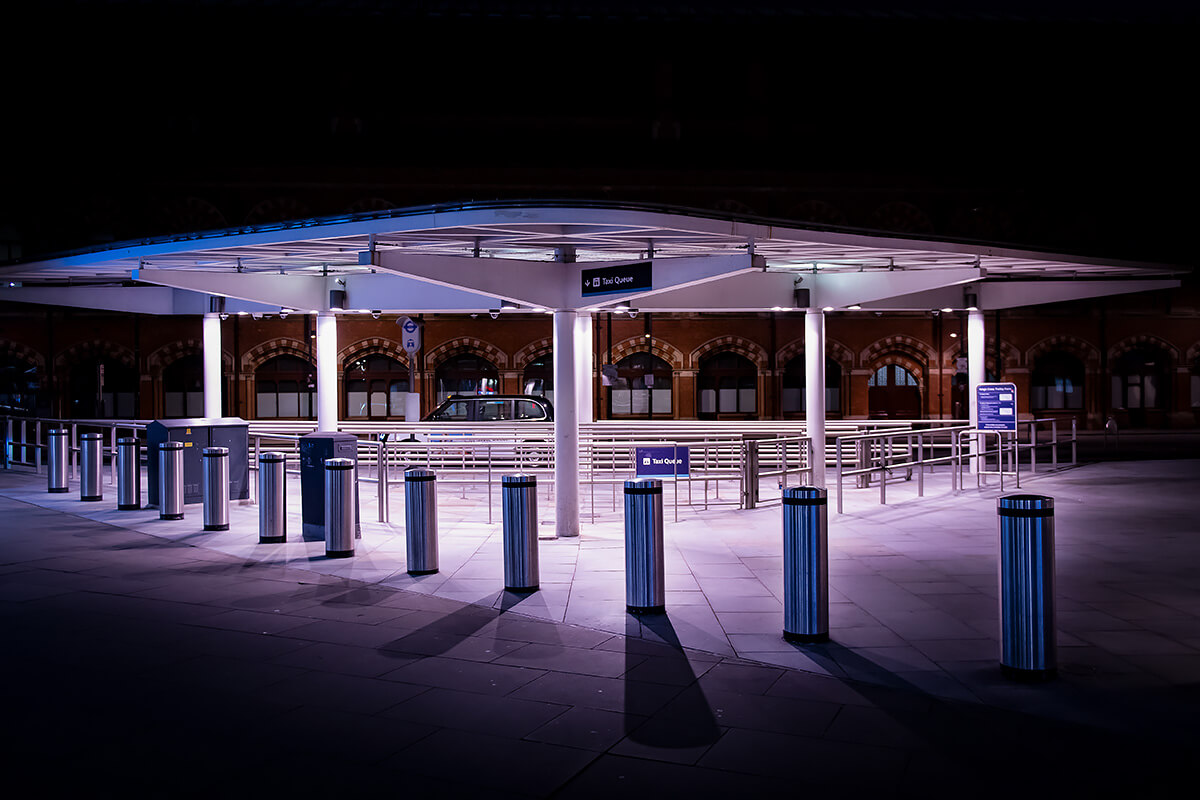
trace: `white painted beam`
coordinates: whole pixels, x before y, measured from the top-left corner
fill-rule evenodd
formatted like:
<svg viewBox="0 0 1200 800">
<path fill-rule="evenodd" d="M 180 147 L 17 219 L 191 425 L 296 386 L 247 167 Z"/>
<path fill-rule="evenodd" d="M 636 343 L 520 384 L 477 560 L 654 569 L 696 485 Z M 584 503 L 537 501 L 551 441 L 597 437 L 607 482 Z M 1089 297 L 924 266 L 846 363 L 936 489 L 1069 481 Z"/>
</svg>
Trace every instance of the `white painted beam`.
<svg viewBox="0 0 1200 800">
<path fill-rule="evenodd" d="M 573 276 L 578 275 L 573 264 L 534 261 L 407 253 L 400 250 L 381 250 L 362 254 L 376 268 L 391 274 L 438 286 L 511 301 L 522 305 L 555 308 L 567 308 L 567 287 L 574 284 Z"/>
<path fill-rule="evenodd" d="M 344 277 L 348 309 L 380 310 L 389 313 L 431 313 L 484 312 L 491 308 L 499 307 L 501 301 L 495 296 L 472 292 L 388 273 L 352 275 Z"/>
<path fill-rule="evenodd" d="M 1147 291 L 1178 288 L 1181 284 L 1180 280 L 1161 279 L 1157 280 L 1120 280 L 1098 281 L 1076 280 L 1052 281 L 995 281 L 982 284 L 979 294 L 980 307 L 987 310 L 1002 309 L 1115 295 L 1122 295 Z"/>
<path fill-rule="evenodd" d="M 980 280 L 984 277 L 982 269 L 969 268 L 946 268 L 922 270 L 903 270 L 850 273 L 805 274 L 799 287 L 811 289 L 811 306 L 819 308 L 823 307 L 844 308 L 851 305 L 860 305 Z"/>
<path fill-rule="evenodd" d="M 329 288 L 336 288 L 333 279 L 317 276 L 175 270 L 143 268 L 132 272 L 134 279 L 142 282 L 266 304 L 277 309 L 281 307 L 303 312 L 323 311 L 329 309 Z"/>
</svg>

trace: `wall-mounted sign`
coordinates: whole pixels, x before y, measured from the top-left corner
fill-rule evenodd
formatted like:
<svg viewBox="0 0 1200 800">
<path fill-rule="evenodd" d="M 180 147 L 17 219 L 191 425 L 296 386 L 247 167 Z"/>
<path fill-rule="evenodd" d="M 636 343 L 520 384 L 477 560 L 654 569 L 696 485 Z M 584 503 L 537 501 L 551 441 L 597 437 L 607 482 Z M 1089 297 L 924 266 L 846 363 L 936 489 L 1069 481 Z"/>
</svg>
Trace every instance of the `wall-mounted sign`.
<svg viewBox="0 0 1200 800">
<path fill-rule="evenodd" d="M 582 293 L 584 297 L 652 289 L 652 261 L 641 262 L 616 266 L 582 270 Z"/>
<path fill-rule="evenodd" d="M 977 386 L 978 420 L 978 429 L 983 430 L 1016 432 L 1017 428 L 1016 393 L 1015 383 L 982 383 Z"/>
<path fill-rule="evenodd" d="M 635 447 L 636 473 L 638 477 L 657 476 L 689 476 L 689 457 L 688 446 L 662 446 L 660 447 Z"/>
<path fill-rule="evenodd" d="M 401 333 L 402 346 L 411 356 L 421 349 L 421 328 L 419 324 L 407 316 L 398 318 L 397 323 L 401 328 L 402 334 Z"/>
</svg>

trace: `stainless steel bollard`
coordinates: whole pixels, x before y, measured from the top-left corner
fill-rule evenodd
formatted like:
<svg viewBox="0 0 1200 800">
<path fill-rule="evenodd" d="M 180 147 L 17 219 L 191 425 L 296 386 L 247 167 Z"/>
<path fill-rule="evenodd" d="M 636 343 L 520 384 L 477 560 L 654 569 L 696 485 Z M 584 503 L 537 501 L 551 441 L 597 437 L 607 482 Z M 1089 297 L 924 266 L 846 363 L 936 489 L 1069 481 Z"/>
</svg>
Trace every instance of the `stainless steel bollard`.
<svg viewBox="0 0 1200 800">
<path fill-rule="evenodd" d="M 99 501 L 103 499 L 103 493 L 101 477 L 103 460 L 103 435 L 98 433 L 85 433 L 80 437 L 81 443 L 81 461 L 80 500 L 85 501 Z"/>
<path fill-rule="evenodd" d="M 286 455 L 280 452 L 264 452 L 259 455 L 258 464 L 259 543 L 280 543 L 286 541 Z"/>
<path fill-rule="evenodd" d="M 202 449 L 202 458 L 204 470 L 203 499 L 203 518 L 205 531 L 229 531 L 229 450 L 225 447 L 210 447 Z"/>
<path fill-rule="evenodd" d="M 438 573 L 438 528 L 436 498 L 436 475 L 432 470 L 414 468 L 404 471 L 406 540 L 407 544 L 407 573 L 415 575 Z"/>
<path fill-rule="evenodd" d="M 135 436 L 117 439 L 117 510 L 137 510 L 141 508 L 141 483 L 140 442 Z"/>
<path fill-rule="evenodd" d="M 183 461 L 184 442 L 168 441 L 159 444 L 159 516 L 160 520 L 178 520 L 184 518 Z"/>
<path fill-rule="evenodd" d="M 827 489 L 802 485 L 784 490 L 782 501 L 783 543 L 784 611 L 783 639 L 801 643 L 823 642 L 829 639 L 828 556 L 828 520 Z"/>
<path fill-rule="evenodd" d="M 626 590 L 627 611 L 634 613 L 660 613 L 665 611 L 665 580 L 663 532 L 662 482 L 659 478 L 624 481 L 625 540 Z"/>
<path fill-rule="evenodd" d="M 1017 494 L 998 498 L 1000 606 L 1002 619 L 1001 644 L 1001 670 L 1008 678 L 1030 681 L 1049 680 L 1056 674 L 1054 515 L 1053 498 L 1039 495 Z"/>
<path fill-rule="evenodd" d="M 354 474 L 355 460 L 346 458 L 330 458 L 325 461 L 325 512 L 324 516 L 325 530 L 326 556 L 330 558 L 350 557 L 354 555 L 355 539 L 355 491 Z"/>
<path fill-rule="evenodd" d="M 65 429 L 53 429 L 48 432 L 48 447 L 49 451 L 48 464 L 48 493 L 65 493 L 69 492 L 68 452 L 70 431 Z"/>
<path fill-rule="evenodd" d="M 503 476 L 501 480 L 502 502 L 504 569 L 505 590 L 531 593 L 539 588 L 537 494 L 537 481 L 534 475 L 516 474 Z"/>
</svg>

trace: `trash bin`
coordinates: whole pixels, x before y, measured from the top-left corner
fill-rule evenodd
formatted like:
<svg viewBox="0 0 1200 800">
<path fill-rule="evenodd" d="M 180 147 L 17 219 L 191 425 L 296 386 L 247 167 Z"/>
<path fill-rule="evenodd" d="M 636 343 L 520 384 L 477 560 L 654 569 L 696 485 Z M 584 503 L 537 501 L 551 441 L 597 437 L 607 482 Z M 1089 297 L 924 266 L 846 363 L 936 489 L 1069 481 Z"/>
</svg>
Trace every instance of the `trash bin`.
<svg viewBox="0 0 1200 800">
<path fill-rule="evenodd" d="M 222 531 L 229 530 L 229 449 L 224 447 L 203 448 L 204 478 L 203 519 L 205 531 Z"/>
<path fill-rule="evenodd" d="M 49 451 L 48 464 L 48 493 L 65 493 L 69 492 L 68 478 L 69 458 L 69 430 L 63 429 L 53 429 L 48 432 L 48 447 Z"/>
<path fill-rule="evenodd" d="M 274 451 L 261 453 L 258 460 L 259 470 L 258 480 L 259 522 L 259 543 L 281 543 L 286 541 L 286 457 L 284 453 Z"/>
<path fill-rule="evenodd" d="M 184 464 L 184 443 L 179 441 L 163 441 L 158 446 L 158 474 L 160 478 L 157 497 L 161 520 L 178 520 L 184 518 L 184 486 L 183 482 Z"/>
<path fill-rule="evenodd" d="M 784 614 L 783 638 L 791 642 L 806 643 L 827 641 L 829 637 L 828 610 L 828 520 L 827 489 L 802 485 L 784 490 L 782 500 L 783 542 Z"/>
<path fill-rule="evenodd" d="M 330 558 L 353 557 L 355 546 L 354 468 L 355 463 L 352 459 L 340 458 L 332 458 L 325 461 L 326 478 L 324 507 L 325 555 Z"/>
<path fill-rule="evenodd" d="M 1056 673 L 1054 510 L 1053 498 L 1039 495 L 1017 494 L 997 498 L 999 540 L 1001 631 L 1001 671 L 1013 680 L 1038 681 L 1052 679 Z"/>
<path fill-rule="evenodd" d="M 438 535 L 436 475 L 432 470 L 413 468 L 404 472 L 407 573 L 415 575 L 431 574 L 438 572 Z"/>
<path fill-rule="evenodd" d="M 539 588 L 537 496 L 537 481 L 535 475 L 516 474 L 503 476 L 501 480 L 502 500 L 504 569 L 505 590 L 531 593 Z"/>
<path fill-rule="evenodd" d="M 101 476 L 103 471 L 103 435 L 99 433 L 86 433 L 81 435 L 81 466 L 80 501 L 99 501 L 103 499 Z"/>
<path fill-rule="evenodd" d="M 624 481 L 625 550 L 627 610 L 633 613 L 660 613 L 665 611 L 665 577 L 663 531 L 662 483 L 660 479 L 648 478 Z"/>
<path fill-rule="evenodd" d="M 137 510 L 141 508 L 141 478 L 140 443 L 136 437 L 125 437 L 117 440 L 117 472 L 118 510 Z"/>
</svg>

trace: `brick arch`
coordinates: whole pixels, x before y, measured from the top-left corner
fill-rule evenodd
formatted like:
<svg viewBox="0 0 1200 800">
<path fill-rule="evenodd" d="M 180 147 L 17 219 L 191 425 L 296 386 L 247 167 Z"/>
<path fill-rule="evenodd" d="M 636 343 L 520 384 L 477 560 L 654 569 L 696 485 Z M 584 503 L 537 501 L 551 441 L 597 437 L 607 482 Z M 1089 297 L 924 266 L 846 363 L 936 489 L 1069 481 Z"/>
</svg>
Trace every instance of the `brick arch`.
<svg viewBox="0 0 1200 800">
<path fill-rule="evenodd" d="M 55 357 L 54 362 L 56 368 L 62 368 L 82 361 L 107 357 L 117 361 L 127 367 L 136 368 L 136 358 L 133 350 L 125 346 L 111 341 L 97 339 L 78 343 L 60 353 Z"/>
<path fill-rule="evenodd" d="M 698 369 L 701 359 L 712 353 L 727 351 L 741 355 L 749 359 L 758 370 L 766 369 L 768 364 L 766 350 L 756 342 L 736 335 L 726 335 L 711 339 L 693 350 L 690 356 L 690 362 L 693 368 Z"/>
<path fill-rule="evenodd" d="M 163 370 L 168 366 L 183 357 L 196 354 L 203 354 L 203 345 L 201 341 L 196 339 L 187 339 L 172 342 L 157 348 L 146 357 L 146 369 L 148 374 L 155 379 L 161 378 Z M 222 349 L 221 358 L 223 371 L 227 373 L 232 372 L 233 364 L 233 359 L 230 353 Z"/>
<path fill-rule="evenodd" d="M 483 356 L 493 363 L 498 370 L 508 368 L 509 362 L 507 354 L 491 343 L 475 337 L 457 337 L 441 344 L 431 350 L 426 354 L 425 361 L 428 369 L 435 369 L 452 356 L 468 353 Z"/>
<path fill-rule="evenodd" d="M 339 351 L 338 356 L 339 369 L 344 369 L 344 365 L 362 356 L 379 354 L 387 356 L 397 361 L 407 367 L 410 360 L 409 355 L 398 342 L 382 337 L 370 337 L 353 343 Z"/>
<path fill-rule="evenodd" d="M 1185 364 L 1189 367 L 1195 365 L 1200 358 L 1200 339 L 1187 348 Z"/>
<path fill-rule="evenodd" d="M 937 355 L 930 346 L 918 339 L 904 335 L 892 335 L 878 340 L 864 348 L 859 354 L 859 364 L 864 367 L 869 367 L 888 353 L 899 353 L 915 362 L 924 360 L 933 363 L 937 361 Z M 882 362 L 877 366 L 883 366 Z"/>
<path fill-rule="evenodd" d="M 545 337 L 529 343 L 516 352 L 512 358 L 513 369 L 522 370 L 531 362 L 542 355 L 552 353 L 553 337 Z"/>
<path fill-rule="evenodd" d="M 1099 349 L 1084 339 L 1069 335 L 1055 335 L 1040 340 L 1027 349 L 1025 353 L 1024 363 L 1032 369 L 1036 362 L 1037 358 L 1046 353 L 1057 350 L 1061 350 L 1077 357 L 1092 369 L 1098 369 L 1100 357 Z"/>
<path fill-rule="evenodd" d="M 1022 355 L 1020 350 L 1009 341 L 1001 339 L 1000 343 L 1002 366 L 1001 372 L 1022 366 Z M 965 355 L 966 348 L 964 344 L 952 344 L 942 352 L 942 364 L 944 368 L 952 368 L 956 366 L 956 358 L 960 355 Z M 985 348 L 985 358 L 994 361 L 996 345 L 996 337 L 989 337 Z"/>
<path fill-rule="evenodd" d="M 852 351 L 840 342 L 826 337 L 826 358 L 831 358 L 841 366 L 844 372 L 848 373 L 854 364 L 854 356 Z M 785 344 L 777 353 L 776 362 L 780 370 L 784 369 L 787 363 L 804 352 L 804 339 L 800 337 Z"/>
<path fill-rule="evenodd" d="M 23 344 L 6 340 L 0 340 L 0 357 L 4 357 L 25 362 L 35 367 L 39 373 L 43 373 L 45 369 L 45 359 L 42 354 Z"/>
<path fill-rule="evenodd" d="M 663 341 L 651 339 L 649 350 L 651 353 L 667 362 L 673 370 L 680 370 L 684 368 L 684 355 L 679 349 Z M 648 351 L 644 336 L 634 336 L 615 344 L 612 348 L 612 362 L 615 364 L 627 357 L 636 353 Z"/>
<path fill-rule="evenodd" d="M 283 355 L 293 355 L 311 363 L 315 362 L 305 343 L 297 339 L 286 337 L 278 337 L 260 344 L 248 350 L 241 358 L 241 369 L 244 374 L 254 374 L 260 366 L 275 357 Z"/>
<path fill-rule="evenodd" d="M 1128 337 L 1118 342 L 1110 348 L 1109 353 L 1110 362 L 1130 351 L 1142 345 L 1149 345 L 1160 348 L 1168 353 L 1173 363 L 1177 365 L 1180 361 L 1180 353 L 1178 348 L 1160 337 L 1143 334 Z"/>
</svg>

